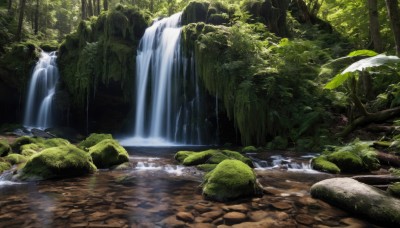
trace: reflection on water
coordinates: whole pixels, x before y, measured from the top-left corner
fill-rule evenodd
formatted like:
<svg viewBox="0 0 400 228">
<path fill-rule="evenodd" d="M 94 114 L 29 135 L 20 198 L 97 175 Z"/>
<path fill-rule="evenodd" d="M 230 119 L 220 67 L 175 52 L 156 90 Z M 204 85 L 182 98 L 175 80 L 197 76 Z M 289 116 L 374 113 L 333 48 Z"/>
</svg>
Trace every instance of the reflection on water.
<svg viewBox="0 0 400 228">
<path fill-rule="evenodd" d="M 195 169 L 178 166 L 172 159 L 172 154 L 162 157 L 132 156 L 130 160 L 132 166 L 131 170 L 113 171 L 100 171 L 93 175 L 63 180 L 47 181 L 14 185 L 1 185 L 0 190 L 0 227 L 175 227 L 189 227 L 196 224 L 200 227 L 215 227 L 222 224 L 242 224 L 249 227 L 257 226 L 262 227 L 273 226 L 277 227 L 318 226 L 373 226 L 367 222 L 351 217 L 346 213 L 318 200 L 312 199 L 309 194 L 309 188 L 313 183 L 332 176 L 324 174 L 293 172 L 283 169 L 260 169 L 256 170 L 259 181 L 265 188 L 266 194 L 261 198 L 245 199 L 227 204 L 203 200 L 201 193 L 201 172 Z M 229 218 L 228 212 L 236 211 L 245 217 Z M 128 180 L 121 183 L 121 179 Z"/>
</svg>

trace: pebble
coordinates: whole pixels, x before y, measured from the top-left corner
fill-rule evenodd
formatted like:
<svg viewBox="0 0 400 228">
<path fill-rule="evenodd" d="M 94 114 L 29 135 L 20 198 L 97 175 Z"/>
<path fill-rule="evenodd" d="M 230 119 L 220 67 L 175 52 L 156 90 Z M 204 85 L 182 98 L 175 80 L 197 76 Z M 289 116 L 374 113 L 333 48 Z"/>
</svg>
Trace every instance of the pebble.
<svg viewBox="0 0 400 228">
<path fill-rule="evenodd" d="M 272 206 L 277 209 L 282 210 L 288 210 L 292 208 L 293 207 L 291 203 L 285 202 L 278 202 L 274 203 L 271 203 Z"/>
<path fill-rule="evenodd" d="M 223 216 L 224 222 L 227 225 L 231 225 L 243 222 L 247 219 L 247 215 L 243 213 L 237 212 L 229 212 Z"/>
<path fill-rule="evenodd" d="M 304 214 L 300 214 L 295 217 L 295 218 L 298 223 L 305 225 L 310 225 L 314 223 L 314 218 L 308 215 Z"/>
<path fill-rule="evenodd" d="M 192 222 L 194 221 L 194 217 L 191 213 L 187 212 L 180 212 L 176 214 L 176 218 L 179 220 L 181 220 L 185 222 Z"/>
</svg>

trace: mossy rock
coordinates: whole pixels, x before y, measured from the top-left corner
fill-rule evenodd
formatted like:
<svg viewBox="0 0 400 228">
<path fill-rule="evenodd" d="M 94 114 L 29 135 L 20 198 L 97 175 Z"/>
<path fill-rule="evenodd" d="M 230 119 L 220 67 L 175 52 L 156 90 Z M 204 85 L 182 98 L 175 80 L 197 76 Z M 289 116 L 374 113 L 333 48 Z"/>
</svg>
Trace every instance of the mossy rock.
<svg viewBox="0 0 400 228">
<path fill-rule="evenodd" d="M 320 157 L 313 158 L 311 162 L 311 165 L 313 169 L 325 172 L 336 174 L 340 173 L 340 169 L 338 166 L 331 162 L 327 160 L 326 160 L 325 156 L 318 156 Z"/>
<path fill-rule="evenodd" d="M 65 145 L 70 145 L 70 142 L 68 140 L 60 138 L 50 138 L 52 139 L 48 139 L 43 142 L 43 143 L 46 147 L 47 148 L 60 146 Z"/>
<path fill-rule="evenodd" d="M 196 152 L 188 155 L 182 162 L 183 165 L 187 166 L 191 166 L 203 164 L 218 164 L 224 160 L 228 159 L 232 159 L 239 160 L 245 163 L 250 166 L 253 166 L 251 159 L 250 159 L 235 151 L 225 150 L 211 149 L 206 151 Z"/>
<path fill-rule="evenodd" d="M 182 163 L 184 160 L 185 159 L 189 156 L 195 153 L 196 152 L 190 151 L 178 151 L 175 155 L 174 157 L 176 161 L 177 160 L 180 163 Z"/>
<path fill-rule="evenodd" d="M 99 168 L 109 168 L 113 166 L 119 165 L 126 162 L 129 162 L 129 156 L 127 152 L 116 140 L 112 139 L 105 139 L 90 148 L 89 149 L 89 153 L 93 159 L 94 164 Z"/>
<path fill-rule="evenodd" d="M 81 148 L 84 149 L 85 149 L 89 148 L 95 145 L 103 140 L 108 139 L 113 139 L 112 135 L 110 134 L 102 134 L 92 133 L 91 135 L 77 145 Z"/>
<path fill-rule="evenodd" d="M 342 172 L 353 173 L 362 172 L 360 171 L 365 171 L 365 167 L 364 167 L 362 159 L 358 156 L 351 152 L 343 151 L 339 151 L 331 154 L 327 156 L 327 160 L 335 164 L 339 167 Z"/>
<path fill-rule="evenodd" d="M 8 154 L 12 151 L 11 147 L 8 143 L 8 142 L 4 140 L 0 140 L 0 157 L 3 156 L 9 155 Z"/>
<path fill-rule="evenodd" d="M 205 172 L 209 172 L 215 169 L 215 167 L 219 164 L 203 164 L 195 166 L 200 170 L 204 171 Z"/>
<path fill-rule="evenodd" d="M 244 197 L 253 196 L 260 193 L 259 187 L 256 182 L 256 175 L 250 167 L 244 163 L 238 160 L 225 160 L 220 163 L 210 172 L 205 176 L 205 180 L 203 186 L 203 195 L 207 198 L 213 200 L 220 201 L 224 201 L 236 199 L 240 197 Z"/>
<path fill-rule="evenodd" d="M 28 157 L 34 156 L 33 155 L 38 153 L 39 152 L 31 149 L 26 149 L 21 151 L 21 155 Z"/>
<path fill-rule="evenodd" d="M 10 154 L 8 155 L 4 158 L 4 159 L 9 162 L 9 163 L 13 165 L 23 163 L 27 161 L 28 159 L 27 157 L 20 154 Z"/>
<path fill-rule="evenodd" d="M 61 178 L 79 176 L 95 172 L 97 170 L 96 166 L 92 163 L 92 159 L 88 153 L 80 149 L 73 145 L 65 145 L 61 146 L 48 148 L 36 154 L 29 159 L 24 167 L 20 171 L 18 178 L 22 180 L 40 180 L 56 178 Z"/>
<path fill-rule="evenodd" d="M 389 185 L 388 189 L 387 187 L 387 192 L 393 196 L 398 197 L 396 198 L 400 198 L 400 182 L 397 182 L 395 183 L 391 185 Z"/>
<path fill-rule="evenodd" d="M 5 161 L 0 161 L 0 174 L 5 171 L 11 169 L 11 167 L 12 167 L 10 163 Z"/>
<path fill-rule="evenodd" d="M 44 139 L 42 138 L 33 137 L 27 136 L 24 136 L 17 138 L 11 146 L 13 150 L 13 151 L 18 153 L 22 150 L 22 146 L 29 144 L 39 144 L 39 145 L 43 143 Z"/>
<path fill-rule="evenodd" d="M 242 153 L 251 153 L 256 152 L 259 150 L 254 146 L 247 146 L 242 149 Z"/>
</svg>

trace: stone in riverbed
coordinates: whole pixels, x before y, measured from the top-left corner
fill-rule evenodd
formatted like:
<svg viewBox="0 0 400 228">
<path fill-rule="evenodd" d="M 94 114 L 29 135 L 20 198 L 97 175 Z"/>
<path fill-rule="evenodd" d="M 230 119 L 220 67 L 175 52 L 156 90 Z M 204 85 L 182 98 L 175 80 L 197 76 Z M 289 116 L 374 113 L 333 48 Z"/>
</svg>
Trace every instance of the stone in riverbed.
<svg viewBox="0 0 400 228">
<path fill-rule="evenodd" d="M 308 226 L 314 223 L 314 218 L 306 214 L 300 214 L 295 217 L 295 218 L 297 222 L 304 225 L 308 225 Z"/>
<path fill-rule="evenodd" d="M 247 206 L 242 204 L 237 204 L 239 205 L 233 205 L 223 206 L 222 208 L 223 210 L 228 212 L 233 211 L 235 211 L 245 213 L 249 210 Z"/>
<path fill-rule="evenodd" d="M 247 215 L 243 213 L 237 212 L 229 212 L 223 216 L 224 222 L 227 225 L 231 225 L 243 222 L 247 219 Z"/>
<path fill-rule="evenodd" d="M 270 204 L 275 208 L 281 210 L 288 210 L 292 208 L 293 206 L 293 205 L 287 202 L 278 202 Z"/>
<path fill-rule="evenodd" d="M 186 222 L 192 222 L 194 221 L 194 217 L 191 213 L 187 212 L 180 212 L 176 214 L 176 218 L 179 220 Z"/>
<path fill-rule="evenodd" d="M 311 195 L 314 197 L 325 201 L 350 212 L 356 214 L 380 224 L 395 226 L 400 226 L 400 200 L 391 196 L 385 192 L 371 186 L 359 182 L 351 178 L 333 178 L 318 182 L 311 187 Z"/>
<path fill-rule="evenodd" d="M 127 152 L 116 140 L 112 139 L 106 139 L 89 148 L 89 153 L 91 156 L 95 165 L 99 168 L 109 168 L 113 166 L 119 165 L 126 162 L 129 162 L 129 156 Z"/>
<path fill-rule="evenodd" d="M 203 217 L 208 218 L 212 220 L 214 220 L 222 216 L 223 215 L 223 211 L 219 210 L 215 211 L 206 212 L 200 215 Z"/>
</svg>

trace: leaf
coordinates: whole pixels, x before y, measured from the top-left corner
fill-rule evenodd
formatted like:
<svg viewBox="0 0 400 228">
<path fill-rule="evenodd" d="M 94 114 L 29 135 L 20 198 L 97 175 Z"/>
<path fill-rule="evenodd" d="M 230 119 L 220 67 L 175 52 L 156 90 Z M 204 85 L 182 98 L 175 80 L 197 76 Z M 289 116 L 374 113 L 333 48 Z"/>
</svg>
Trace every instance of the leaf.
<svg viewBox="0 0 400 228">
<path fill-rule="evenodd" d="M 349 72 L 347 73 L 341 74 L 337 74 L 330 82 L 325 85 L 324 89 L 329 89 L 331 90 L 336 88 L 343 84 L 345 81 L 353 75 L 351 72 Z"/>
<path fill-rule="evenodd" d="M 379 54 L 374 51 L 370 50 L 363 49 L 365 50 L 357 50 L 352 52 L 348 54 L 348 57 L 361 56 L 368 56 L 372 57 L 377 55 Z"/>
<path fill-rule="evenodd" d="M 377 55 L 377 56 L 366 58 L 358 61 L 352 64 L 344 70 L 341 74 L 345 74 L 350 72 L 361 71 L 362 71 L 367 68 L 380 66 L 386 64 L 391 63 L 400 62 L 400 58 L 396 56 Z"/>
</svg>

